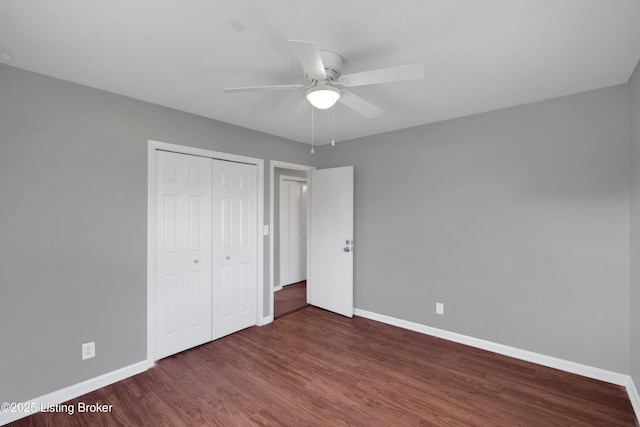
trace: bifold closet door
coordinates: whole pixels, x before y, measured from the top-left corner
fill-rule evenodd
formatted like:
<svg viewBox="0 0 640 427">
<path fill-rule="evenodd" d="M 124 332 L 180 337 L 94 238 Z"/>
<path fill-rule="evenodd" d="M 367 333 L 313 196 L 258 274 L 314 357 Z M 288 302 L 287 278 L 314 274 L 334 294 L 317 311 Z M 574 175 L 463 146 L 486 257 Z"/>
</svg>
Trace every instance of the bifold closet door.
<svg viewBox="0 0 640 427">
<path fill-rule="evenodd" d="M 211 209 L 212 205 L 212 159 L 188 155 L 157 151 L 157 244 L 156 293 L 155 297 L 156 319 L 156 358 L 162 358 L 212 340 L 212 251 Z"/>
<path fill-rule="evenodd" d="M 257 169 L 256 165 L 217 160 L 213 160 L 213 308 L 213 340 L 256 324 L 257 240 Z"/>
</svg>

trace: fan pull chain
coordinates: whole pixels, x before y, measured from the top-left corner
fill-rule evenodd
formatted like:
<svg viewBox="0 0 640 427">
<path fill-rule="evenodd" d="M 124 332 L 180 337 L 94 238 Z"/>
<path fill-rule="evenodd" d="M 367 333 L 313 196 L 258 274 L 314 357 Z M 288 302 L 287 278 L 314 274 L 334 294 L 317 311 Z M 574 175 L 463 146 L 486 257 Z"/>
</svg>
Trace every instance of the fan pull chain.
<svg viewBox="0 0 640 427">
<path fill-rule="evenodd" d="M 313 154 L 315 153 L 314 146 L 314 108 L 312 105 L 311 110 L 311 145 L 312 145 L 310 153 Z"/>
<path fill-rule="evenodd" d="M 332 107 L 331 122 L 331 126 L 332 136 L 331 145 L 334 146 L 336 145 L 335 140 L 334 121 L 335 103 Z"/>
</svg>

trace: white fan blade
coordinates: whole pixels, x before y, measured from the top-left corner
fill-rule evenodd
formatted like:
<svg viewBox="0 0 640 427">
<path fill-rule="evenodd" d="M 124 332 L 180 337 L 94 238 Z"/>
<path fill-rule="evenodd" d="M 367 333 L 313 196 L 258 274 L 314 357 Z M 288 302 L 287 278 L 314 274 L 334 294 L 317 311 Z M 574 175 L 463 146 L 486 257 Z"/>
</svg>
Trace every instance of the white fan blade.
<svg viewBox="0 0 640 427">
<path fill-rule="evenodd" d="M 228 88 L 224 88 L 224 93 L 238 93 L 247 92 L 268 91 L 291 90 L 297 90 L 305 87 L 299 83 L 294 85 L 278 85 L 264 86 L 242 87 Z"/>
<path fill-rule="evenodd" d="M 300 62 L 307 78 L 321 80 L 326 79 L 326 74 L 324 65 L 318 48 L 316 44 L 311 42 L 296 40 L 289 40 L 290 47 L 293 54 Z"/>
<path fill-rule="evenodd" d="M 424 77 L 424 66 L 420 63 L 399 66 L 379 69 L 356 73 L 342 75 L 339 79 L 339 83 L 347 87 L 359 86 L 392 82 L 410 80 L 420 79 Z"/>
<path fill-rule="evenodd" d="M 374 105 L 356 95 L 351 92 L 346 91 L 342 91 L 339 101 L 348 107 L 352 109 L 363 116 L 369 119 L 373 119 L 381 115 L 383 111 Z"/>
<path fill-rule="evenodd" d="M 303 115 L 309 111 L 311 106 L 308 100 L 303 97 L 298 103 L 294 109 L 288 114 L 287 118 L 293 120 L 299 120 Z"/>
</svg>

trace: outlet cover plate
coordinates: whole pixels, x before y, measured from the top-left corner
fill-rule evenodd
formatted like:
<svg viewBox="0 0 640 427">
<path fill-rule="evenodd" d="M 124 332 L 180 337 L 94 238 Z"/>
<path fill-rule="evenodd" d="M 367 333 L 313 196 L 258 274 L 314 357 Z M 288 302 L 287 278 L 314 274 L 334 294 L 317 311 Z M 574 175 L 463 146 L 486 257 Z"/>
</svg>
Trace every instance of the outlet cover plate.
<svg viewBox="0 0 640 427">
<path fill-rule="evenodd" d="M 95 357 L 95 342 L 88 342 L 90 343 L 86 343 L 82 344 L 82 360 L 84 360 Z"/>
<path fill-rule="evenodd" d="M 437 302 L 439 303 L 436 303 L 436 314 L 443 315 L 444 315 L 444 305 L 445 304 Z"/>
</svg>

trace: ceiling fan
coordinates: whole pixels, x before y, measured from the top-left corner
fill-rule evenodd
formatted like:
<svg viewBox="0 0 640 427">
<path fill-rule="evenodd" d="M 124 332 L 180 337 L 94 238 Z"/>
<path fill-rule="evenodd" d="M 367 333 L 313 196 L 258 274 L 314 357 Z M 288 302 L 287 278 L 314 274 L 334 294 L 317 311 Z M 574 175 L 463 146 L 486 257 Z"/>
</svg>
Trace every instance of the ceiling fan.
<svg viewBox="0 0 640 427">
<path fill-rule="evenodd" d="M 344 88 L 419 79 L 424 77 L 424 69 L 422 64 L 418 63 L 385 68 L 348 74 L 341 74 L 343 63 L 343 58 L 335 52 L 324 50 L 319 50 L 316 44 L 312 42 L 296 40 L 289 40 L 292 53 L 301 63 L 305 77 L 309 83 L 305 85 L 299 84 L 241 87 L 225 88 L 224 93 L 232 93 L 266 91 L 295 90 L 306 89 L 306 99 L 315 107 L 321 109 L 331 108 L 336 102 L 340 102 L 368 119 L 373 119 L 383 113 L 381 109 Z"/>
</svg>

